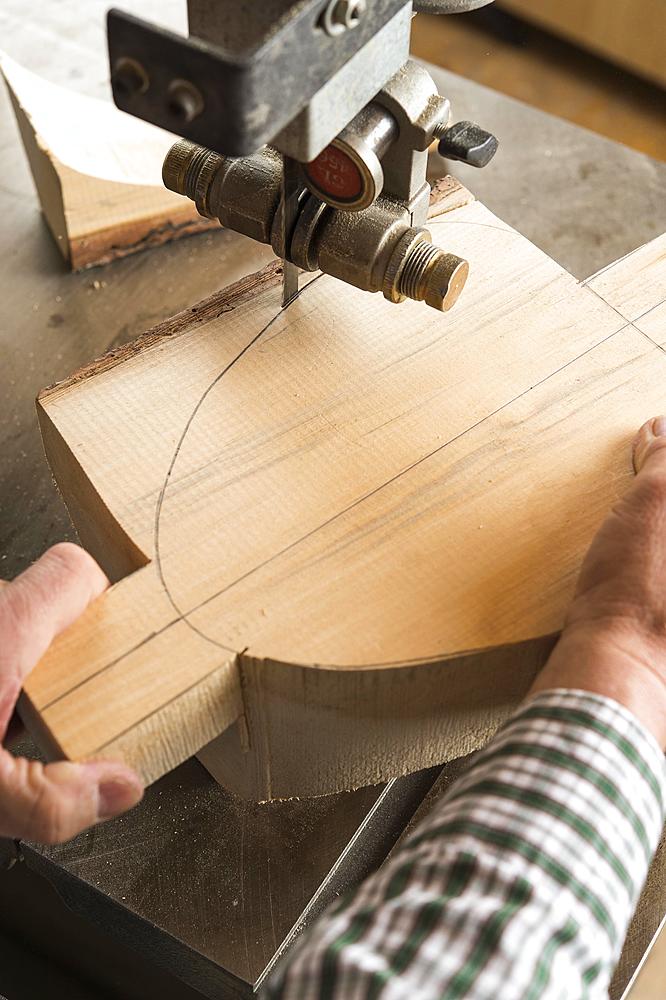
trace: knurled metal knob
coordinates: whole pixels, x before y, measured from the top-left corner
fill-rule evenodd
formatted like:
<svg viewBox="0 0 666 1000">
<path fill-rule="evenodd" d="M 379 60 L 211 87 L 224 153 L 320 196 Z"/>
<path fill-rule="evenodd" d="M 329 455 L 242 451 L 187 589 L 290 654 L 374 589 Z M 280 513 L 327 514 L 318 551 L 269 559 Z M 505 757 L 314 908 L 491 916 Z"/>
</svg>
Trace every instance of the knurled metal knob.
<svg viewBox="0 0 666 1000">
<path fill-rule="evenodd" d="M 413 228 L 406 231 L 397 243 L 387 265 L 383 285 L 383 294 L 390 302 L 399 303 L 408 298 L 418 301 L 424 301 L 430 306 L 440 311 L 448 311 L 455 303 L 461 294 L 469 273 L 469 265 L 467 261 L 432 244 L 431 235 L 427 229 Z"/>
<path fill-rule="evenodd" d="M 216 218 L 216 213 L 211 209 L 208 196 L 214 179 L 225 159 L 222 155 L 187 140 L 182 139 L 175 143 L 168 152 L 163 163 L 162 174 L 163 184 L 170 190 L 186 196 L 195 201 L 198 212 L 203 216 L 209 218 Z"/>
</svg>

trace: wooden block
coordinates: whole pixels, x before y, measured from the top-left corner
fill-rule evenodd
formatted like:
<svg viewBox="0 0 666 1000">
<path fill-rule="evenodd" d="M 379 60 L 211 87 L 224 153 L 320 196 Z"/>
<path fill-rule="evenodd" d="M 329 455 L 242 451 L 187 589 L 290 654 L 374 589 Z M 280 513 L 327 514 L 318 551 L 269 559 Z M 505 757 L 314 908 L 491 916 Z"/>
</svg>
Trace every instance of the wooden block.
<svg viewBox="0 0 666 1000">
<path fill-rule="evenodd" d="M 666 355 L 641 327 L 658 309 L 665 290 L 651 276 L 663 249 L 654 244 L 582 285 L 519 234 L 451 185 L 430 224 L 436 242 L 471 261 L 469 284 L 454 311 L 443 315 L 415 302 L 397 306 L 324 276 L 309 276 L 300 297 L 285 310 L 279 308 L 280 267 L 272 265 L 41 394 L 38 407 L 47 456 L 83 542 L 118 583 L 58 640 L 25 684 L 25 714 L 55 752 L 70 759 L 121 756 L 152 780 L 223 732 L 200 756 L 219 780 L 240 794 L 260 798 L 321 794 L 367 784 L 462 755 L 484 743 L 525 692 L 560 630 L 582 555 L 604 515 L 632 478 L 629 443 L 640 422 L 665 409 Z"/>
<path fill-rule="evenodd" d="M 501 0 L 501 5 L 509 11 L 554 31 L 586 48 L 652 80 L 659 84 L 666 84 L 666 65 L 663 42 L 666 25 L 663 0 L 584 0 L 538 0 Z"/>
<path fill-rule="evenodd" d="M 40 200 L 42 211 L 62 254 L 73 270 L 103 263 L 217 225 L 201 217 L 191 201 L 165 189 L 161 181 L 161 164 L 174 136 L 121 112 L 108 102 L 96 100 L 49 83 L 0 53 L 0 70 L 5 79 Z"/>
</svg>

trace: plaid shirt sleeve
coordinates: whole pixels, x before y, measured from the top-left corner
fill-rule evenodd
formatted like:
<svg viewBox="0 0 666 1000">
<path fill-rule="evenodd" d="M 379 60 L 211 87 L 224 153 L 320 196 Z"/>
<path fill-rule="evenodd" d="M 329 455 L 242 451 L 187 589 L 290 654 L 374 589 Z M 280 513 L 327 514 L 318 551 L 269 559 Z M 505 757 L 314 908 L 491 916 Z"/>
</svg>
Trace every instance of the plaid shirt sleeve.
<svg viewBox="0 0 666 1000">
<path fill-rule="evenodd" d="M 425 822 L 381 870 L 334 904 L 298 943 L 265 991 L 264 1000 L 452 1000 L 465 997 L 477 1000 L 523 1000 L 606 997 L 610 978 L 664 821 L 666 766 L 660 747 L 629 711 L 610 699 L 582 691 L 556 690 L 542 693 L 523 705 L 441 800 Z"/>
</svg>

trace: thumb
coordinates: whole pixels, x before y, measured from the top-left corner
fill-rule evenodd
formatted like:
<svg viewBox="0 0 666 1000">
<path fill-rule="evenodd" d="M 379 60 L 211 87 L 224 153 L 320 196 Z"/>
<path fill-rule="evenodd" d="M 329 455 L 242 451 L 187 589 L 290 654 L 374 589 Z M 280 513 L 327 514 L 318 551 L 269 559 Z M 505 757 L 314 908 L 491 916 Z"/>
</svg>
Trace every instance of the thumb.
<svg viewBox="0 0 666 1000">
<path fill-rule="evenodd" d="M 633 442 L 633 462 L 635 473 L 640 474 L 643 470 L 666 476 L 666 416 L 661 415 L 650 419 L 641 427 Z"/>
<path fill-rule="evenodd" d="M 80 764 L 61 762 L 44 765 L 40 762 L 13 757 L 6 751 L 0 749 L 0 836 L 49 844 L 62 843 L 96 822 L 107 820 L 129 809 L 140 801 L 144 790 L 138 778 L 129 768 L 117 762 L 95 762 Z"/>
<path fill-rule="evenodd" d="M 70 543 L 59 543 L 51 548 L 23 573 L 0 589 L 0 688 L 12 679 L 22 682 L 27 674 L 46 651 L 54 637 L 76 619 L 93 599 L 101 594 L 109 584 L 105 575 L 90 555 L 78 546 Z"/>
</svg>

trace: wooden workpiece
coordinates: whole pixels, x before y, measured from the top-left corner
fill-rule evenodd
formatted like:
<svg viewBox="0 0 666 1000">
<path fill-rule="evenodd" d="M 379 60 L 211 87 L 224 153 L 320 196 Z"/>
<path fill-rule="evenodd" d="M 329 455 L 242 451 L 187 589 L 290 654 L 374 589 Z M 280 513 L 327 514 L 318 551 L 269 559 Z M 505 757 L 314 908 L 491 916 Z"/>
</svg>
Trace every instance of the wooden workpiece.
<svg viewBox="0 0 666 1000">
<path fill-rule="evenodd" d="M 62 255 L 73 270 L 100 264 L 212 227 L 213 223 L 198 214 L 193 202 L 168 191 L 161 182 L 161 163 L 175 136 L 116 109 L 110 102 L 97 100 L 54 85 L 25 69 L 0 51 L 0 74 L 5 80 L 44 216 Z"/>
<path fill-rule="evenodd" d="M 469 284 L 453 311 L 444 315 L 413 301 L 396 306 L 326 276 L 304 276 L 300 298 L 281 311 L 279 266 L 270 266 L 40 394 L 38 409 L 47 456 L 82 541 L 116 582 L 55 644 L 25 684 L 23 713 L 46 747 L 68 758 L 121 757 L 153 780 L 223 733 L 200 756 L 220 782 L 246 796 L 261 798 L 320 794 L 370 783 L 465 754 L 486 741 L 527 689 L 561 627 L 582 555 L 603 516 L 631 479 L 630 440 L 643 420 L 666 409 L 666 237 L 656 241 L 582 284 L 462 190 L 451 185 L 440 188 L 430 219 L 434 241 L 471 261 Z"/>
</svg>

